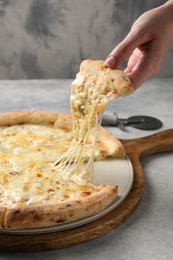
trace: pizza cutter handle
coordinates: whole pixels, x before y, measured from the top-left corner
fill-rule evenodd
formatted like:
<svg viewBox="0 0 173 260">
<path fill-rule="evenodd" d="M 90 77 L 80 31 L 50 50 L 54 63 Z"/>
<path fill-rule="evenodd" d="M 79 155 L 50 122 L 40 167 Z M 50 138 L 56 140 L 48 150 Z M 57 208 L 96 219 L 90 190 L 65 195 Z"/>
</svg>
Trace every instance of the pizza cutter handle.
<svg viewBox="0 0 173 260">
<path fill-rule="evenodd" d="M 133 158 L 136 157 L 139 159 L 141 159 L 150 155 L 151 155 L 164 152 L 169 152 L 173 151 L 173 129 L 167 129 L 169 130 L 162 131 L 152 135 L 141 138 L 134 139 L 130 140 L 122 140 L 122 141 L 129 156 L 130 157 L 132 156 Z"/>
<path fill-rule="evenodd" d="M 116 113 L 112 114 L 114 115 L 110 114 L 112 115 L 108 114 L 104 114 L 102 120 L 102 126 L 117 126 L 118 124 L 118 117 Z"/>
</svg>

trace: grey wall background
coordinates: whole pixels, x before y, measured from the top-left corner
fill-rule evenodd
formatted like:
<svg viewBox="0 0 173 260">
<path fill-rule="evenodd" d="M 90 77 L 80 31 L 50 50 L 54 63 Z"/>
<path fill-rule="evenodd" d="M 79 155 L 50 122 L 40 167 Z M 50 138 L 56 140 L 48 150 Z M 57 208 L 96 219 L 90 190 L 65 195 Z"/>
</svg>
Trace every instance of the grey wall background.
<svg viewBox="0 0 173 260">
<path fill-rule="evenodd" d="M 120 42 L 129 30 L 134 20 L 142 13 L 165 2 L 161 0 L 87 0 L 0 0 L 0 79 L 49 78 L 73 78 L 77 72 L 81 61 L 88 58 L 99 59 L 105 59 L 114 46 Z M 159 76 L 173 76 L 173 47 L 171 47 L 168 54 L 161 72 Z"/>
</svg>

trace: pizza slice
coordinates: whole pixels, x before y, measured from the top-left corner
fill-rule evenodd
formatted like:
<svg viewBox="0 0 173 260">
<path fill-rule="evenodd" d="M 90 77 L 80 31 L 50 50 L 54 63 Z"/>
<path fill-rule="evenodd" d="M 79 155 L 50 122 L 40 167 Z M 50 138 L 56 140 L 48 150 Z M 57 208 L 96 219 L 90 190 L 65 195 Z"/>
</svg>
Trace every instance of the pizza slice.
<svg viewBox="0 0 173 260">
<path fill-rule="evenodd" d="M 63 157 L 58 160 L 59 168 L 69 176 L 71 175 L 75 181 L 81 177 L 81 179 L 90 182 L 95 182 L 93 169 L 95 149 L 97 141 L 98 128 L 101 122 L 102 116 L 107 104 L 112 100 L 121 96 L 126 96 L 132 94 L 134 90 L 129 79 L 123 71 L 119 69 L 112 69 L 105 64 L 104 61 L 94 60 L 86 60 L 81 63 L 80 70 L 75 79 L 72 83 L 70 100 L 73 123 L 73 133 L 77 142 L 71 146 Z M 92 131 L 94 137 L 93 148 L 89 161 L 84 167 L 82 155 L 83 151 L 87 144 L 87 141 Z M 73 162 L 73 154 L 75 154 L 75 162 L 71 168 L 71 163 L 67 164 L 69 156 Z"/>
<path fill-rule="evenodd" d="M 116 68 L 117 69 L 112 69 L 106 65 L 104 61 L 98 60 L 85 60 L 81 63 L 79 72 L 76 76 L 76 79 L 72 82 L 71 99 L 70 99 L 73 118 L 81 118 L 82 114 L 84 116 L 90 112 L 94 112 L 94 114 L 99 114 L 103 113 L 105 109 L 107 104 L 114 99 L 120 97 L 131 95 L 135 91 L 127 75 L 120 69 Z M 91 106 L 95 107 L 95 111 L 89 111 Z"/>
</svg>

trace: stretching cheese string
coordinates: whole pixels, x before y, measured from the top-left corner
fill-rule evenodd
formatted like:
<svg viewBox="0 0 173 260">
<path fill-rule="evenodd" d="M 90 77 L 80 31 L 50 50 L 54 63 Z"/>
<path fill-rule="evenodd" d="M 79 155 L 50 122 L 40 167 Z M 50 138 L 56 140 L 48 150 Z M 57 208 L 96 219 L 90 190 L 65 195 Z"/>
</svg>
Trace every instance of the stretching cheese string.
<svg viewBox="0 0 173 260">
<path fill-rule="evenodd" d="M 102 116 L 96 113 L 96 107 L 99 103 L 99 97 L 95 103 L 91 106 L 89 110 L 89 114 L 85 117 L 81 119 L 75 118 L 73 120 L 73 128 L 74 138 L 71 144 L 66 153 L 63 154 L 55 163 L 57 170 L 63 177 L 68 178 L 77 182 L 81 183 L 81 181 L 85 181 L 91 183 L 96 183 L 94 172 L 94 157 L 96 146 L 98 133 L 98 129 L 101 123 Z M 93 129 L 93 146 L 88 160 L 86 164 L 83 156 L 87 141 L 91 132 Z"/>
<path fill-rule="evenodd" d="M 104 75 L 105 79 L 101 81 L 97 79 L 94 75 L 88 74 L 86 78 L 80 71 L 76 77 L 76 79 L 72 82 L 71 91 L 71 96 L 70 100 L 73 123 L 73 132 L 74 138 L 67 152 L 62 155 L 55 163 L 58 172 L 64 177 L 76 182 L 85 182 L 96 183 L 94 172 L 94 158 L 97 140 L 99 126 L 100 126 L 103 113 L 106 106 L 112 99 L 111 91 L 107 93 L 107 84 L 106 77 L 108 78 L 107 74 L 108 72 Z M 87 163 L 84 162 L 85 153 L 87 146 L 87 141 L 91 135 L 91 132 L 93 132 L 93 146 Z"/>
</svg>

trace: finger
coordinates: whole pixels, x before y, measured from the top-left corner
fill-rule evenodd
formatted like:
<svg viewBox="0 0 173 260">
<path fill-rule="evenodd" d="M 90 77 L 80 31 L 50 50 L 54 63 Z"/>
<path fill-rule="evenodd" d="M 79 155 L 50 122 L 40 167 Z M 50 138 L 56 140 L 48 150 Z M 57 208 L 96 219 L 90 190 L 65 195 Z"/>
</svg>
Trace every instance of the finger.
<svg viewBox="0 0 173 260">
<path fill-rule="evenodd" d="M 160 70 L 161 59 L 159 57 L 159 60 L 155 54 L 154 48 L 150 53 L 150 55 L 141 54 L 141 56 L 136 64 L 128 65 L 128 66 L 125 70 L 125 72 L 129 77 L 131 81 L 134 88 L 136 89 L 144 83 L 144 81 L 152 76 L 157 74 Z"/>
<path fill-rule="evenodd" d="M 129 33 L 123 41 L 117 46 L 115 48 L 109 55 L 106 59 L 105 62 L 112 68 L 118 67 L 119 66 L 125 62 L 131 55 L 134 50 L 142 44 L 148 41 L 148 35 L 146 34 L 138 35 L 140 34 L 133 30 L 129 32 Z"/>
</svg>

